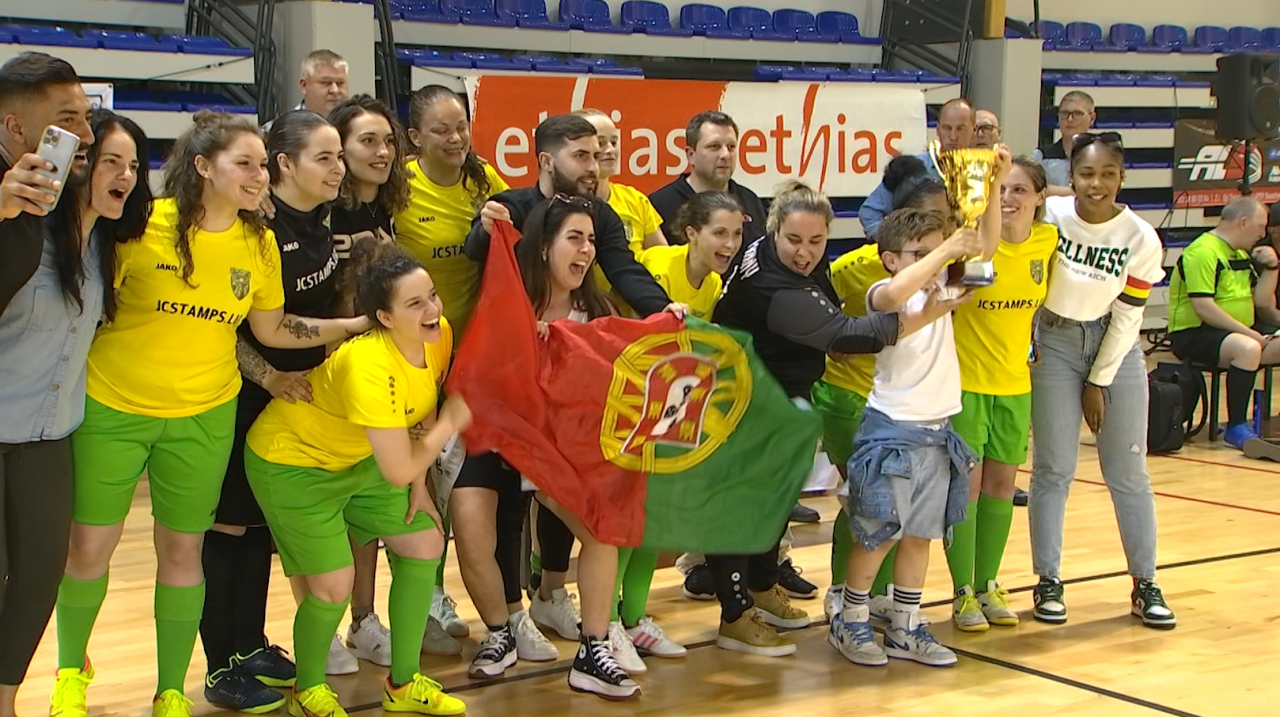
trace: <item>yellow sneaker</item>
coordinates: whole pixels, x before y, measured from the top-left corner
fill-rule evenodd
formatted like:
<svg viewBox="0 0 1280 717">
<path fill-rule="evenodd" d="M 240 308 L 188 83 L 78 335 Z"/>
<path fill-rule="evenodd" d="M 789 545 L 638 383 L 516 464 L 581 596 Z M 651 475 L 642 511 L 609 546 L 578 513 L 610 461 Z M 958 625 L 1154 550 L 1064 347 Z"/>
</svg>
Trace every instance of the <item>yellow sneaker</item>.
<svg viewBox="0 0 1280 717">
<path fill-rule="evenodd" d="M 751 592 L 755 605 L 759 609 L 761 618 L 767 623 L 775 627 L 787 629 L 798 629 L 806 627 L 810 624 L 808 613 L 791 605 L 789 597 L 778 584 L 770 590 L 765 592 Z"/>
<path fill-rule="evenodd" d="M 288 713 L 294 717 L 349 717 L 339 702 L 337 694 L 326 684 L 322 683 L 301 692 L 294 691 L 289 698 Z"/>
<path fill-rule="evenodd" d="M 194 704 L 180 692 L 170 689 L 163 692 L 153 701 L 152 717 L 191 717 Z"/>
<path fill-rule="evenodd" d="M 975 597 L 971 587 L 965 585 L 956 595 L 953 602 L 953 622 L 958 630 L 966 632 L 983 632 L 988 630 L 990 626 L 978 601 Z"/>
<path fill-rule="evenodd" d="M 443 692 L 441 684 L 417 672 L 412 680 L 399 687 L 392 687 L 389 680 L 385 684 L 382 702 L 383 709 L 388 712 L 412 712 L 425 715 L 444 716 L 463 715 L 467 709 L 464 702 Z"/>
<path fill-rule="evenodd" d="M 55 687 L 51 696 L 50 717 L 87 717 L 88 712 L 86 698 L 87 688 L 94 678 L 94 669 L 91 662 L 86 659 L 85 667 L 81 669 L 69 668 L 59 669 L 56 674 Z"/>
<path fill-rule="evenodd" d="M 1019 616 L 1012 608 L 1009 602 L 1007 591 L 995 581 L 989 581 L 986 591 L 977 595 L 977 600 L 988 622 L 993 625 L 1010 627 L 1019 625 Z"/>
</svg>

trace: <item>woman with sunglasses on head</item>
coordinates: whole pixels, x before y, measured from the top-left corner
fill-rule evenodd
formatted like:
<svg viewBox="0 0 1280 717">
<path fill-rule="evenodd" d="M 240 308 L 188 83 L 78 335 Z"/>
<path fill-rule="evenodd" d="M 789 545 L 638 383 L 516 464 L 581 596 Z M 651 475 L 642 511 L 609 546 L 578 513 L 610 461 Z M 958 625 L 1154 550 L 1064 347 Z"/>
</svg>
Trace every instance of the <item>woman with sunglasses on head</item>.
<svg viewBox="0 0 1280 717">
<path fill-rule="evenodd" d="M 1033 567 L 1040 580 L 1034 591 L 1034 618 L 1054 624 L 1067 622 L 1067 613 L 1060 573 L 1067 495 L 1076 470 L 1079 448 L 1079 428 L 1082 417 L 1095 437 L 1103 476 L 1112 498 L 1133 585 L 1130 611 L 1149 627 L 1173 628 L 1177 621 L 1155 580 L 1157 535 L 1155 505 L 1145 458 L 1148 395 L 1145 363 L 1138 341 L 1144 309 L 1152 285 L 1164 278 L 1161 240 L 1153 227 L 1116 199 L 1124 180 L 1124 150 L 1118 133 L 1078 134 L 1071 151 L 1071 182 L 1075 197 L 1051 197 L 1046 200 L 1046 221 L 1055 225 L 1061 235 L 1036 333 L 1039 362 L 1032 372 L 1032 429 L 1036 439 L 1031 482 L 1030 515 Z"/>
<path fill-rule="evenodd" d="M 94 110 L 89 125 L 96 140 L 88 149 L 84 176 L 72 175 L 58 205 L 42 223 L 45 235 L 41 265 L 0 314 L 0 406 L 0 479 L 5 483 L 4 506 L 0 511 L 0 573 L 7 575 L 0 617 L 0 716 L 14 717 L 16 696 L 52 612 L 66 558 L 72 511 L 73 473 L 70 435 L 84 417 L 87 355 L 98 321 L 115 317 L 115 295 L 109 280 L 118 244 L 138 239 L 146 228 L 151 196 L 148 180 L 146 136 L 133 121 L 105 110 Z"/>
<path fill-rule="evenodd" d="M 85 717 L 85 693 L 95 671 L 87 658 L 88 641 L 107 590 L 109 562 L 120 540 L 138 479 L 147 471 L 155 523 L 157 570 L 155 589 L 158 685 L 152 711 L 155 717 L 188 717 L 193 706 L 182 691 L 202 612 L 205 590 L 200 547 L 212 525 L 234 441 L 237 399 L 242 382 L 236 359 L 236 327 L 245 320 L 262 345 L 277 348 L 307 348 L 341 340 L 368 329 L 368 319 L 311 319 L 285 313 L 279 247 L 257 212 L 267 180 L 267 153 L 258 127 L 239 116 L 203 111 L 175 144 L 165 169 L 165 198 L 155 201 L 143 238 L 118 247 L 113 284 L 117 290 L 116 318 L 98 331 L 89 353 L 85 420 L 71 440 L 76 469 L 70 550 L 57 602 L 59 665 L 50 714 Z"/>
</svg>

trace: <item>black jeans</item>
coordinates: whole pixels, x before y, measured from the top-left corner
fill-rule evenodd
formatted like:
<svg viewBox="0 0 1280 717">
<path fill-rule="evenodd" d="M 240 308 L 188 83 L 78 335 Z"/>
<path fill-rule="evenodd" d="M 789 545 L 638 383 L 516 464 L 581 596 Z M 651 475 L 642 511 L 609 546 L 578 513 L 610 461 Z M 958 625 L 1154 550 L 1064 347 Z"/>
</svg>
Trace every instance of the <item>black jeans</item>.
<svg viewBox="0 0 1280 717">
<path fill-rule="evenodd" d="M 213 530 L 206 531 L 202 559 L 206 583 L 206 596 L 200 626 L 200 633 L 206 656 L 207 670 L 210 674 L 229 666 L 233 654 L 247 655 L 267 645 L 265 634 L 266 607 L 271 570 L 272 543 L 268 527 L 247 527 L 244 536 L 235 536 Z"/>
<path fill-rule="evenodd" d="M 777 584 L 779 577 L 778 559 L 780 543 L 776 542 L 767 553 L 752 555 L 707 555 L 707 563 L 712 572 L 718 601 L 720 602 L 723 622 L 734 622 L 755 605 L 749 591 L 764 592 L 770 590 Z"/>
</svg>

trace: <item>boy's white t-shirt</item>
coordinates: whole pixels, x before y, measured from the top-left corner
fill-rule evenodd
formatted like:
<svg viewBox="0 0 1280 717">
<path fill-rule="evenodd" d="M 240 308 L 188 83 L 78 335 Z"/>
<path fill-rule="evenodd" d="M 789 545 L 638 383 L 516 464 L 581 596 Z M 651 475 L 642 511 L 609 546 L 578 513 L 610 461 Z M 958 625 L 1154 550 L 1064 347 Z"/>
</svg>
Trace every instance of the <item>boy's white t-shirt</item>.
<svg viewBox="0 0 1280 717">
<path fill-rule="evenodd" d="M 961 383 L 951 314 L 899 340 L 895 345 L 887 346 L 876 355 L 874 384 L 866 405 L 898 421 L 940 421 L 962 412 Z M 921 311 L 930 296 L 927 290 L 918 291 L 903 305 L 888 312 L 875 312 L 871 306 L 870 297 L 878 288 L 888 284 L 891 279 L 884 279 L 873 284 L 868 291 L 867 306 L 868 314 L 913 311 Z"/>
</svg>

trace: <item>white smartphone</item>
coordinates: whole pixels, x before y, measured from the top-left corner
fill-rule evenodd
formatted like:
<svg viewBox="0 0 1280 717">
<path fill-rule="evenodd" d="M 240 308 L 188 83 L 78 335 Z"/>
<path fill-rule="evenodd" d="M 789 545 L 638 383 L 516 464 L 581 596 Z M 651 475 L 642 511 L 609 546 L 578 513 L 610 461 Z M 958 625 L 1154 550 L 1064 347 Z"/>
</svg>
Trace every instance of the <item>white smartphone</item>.
<svg viewBox="0 0 1280 717">
<path fill-rule="evenodd" d="M 78 136 L 59 127 L 51 125 L 45 128 L 36 154 L 53 164 L 53 171 L 37 170 L 37 172 L 61 183 L 60 187 L 56 191 L 53 203 L 49 205 L 41 205 L 49 212 L 56 205 L 65 186 L 76 154 L 81 142 Z"/>
</svg>

